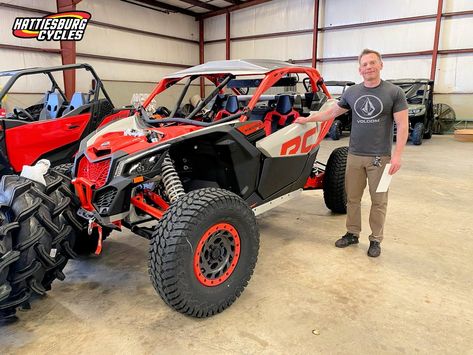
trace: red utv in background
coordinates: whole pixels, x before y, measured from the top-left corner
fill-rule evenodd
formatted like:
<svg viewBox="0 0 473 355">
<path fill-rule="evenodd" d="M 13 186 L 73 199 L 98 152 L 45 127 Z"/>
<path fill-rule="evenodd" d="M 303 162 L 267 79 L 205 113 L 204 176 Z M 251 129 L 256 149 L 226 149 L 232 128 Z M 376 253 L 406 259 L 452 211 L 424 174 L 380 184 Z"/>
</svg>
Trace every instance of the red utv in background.
<svg viewBox="0 0 473 355">
<path fill-rule="evenodd" d="M 19 79 L 42 75 L 49 83 L 41 102 L 24 107 L 14 107 L 10 112 L 2 108 L 0 122 L 0 318 L 13 316 L 17 306 L 26 305 L 32 293 L 43 294 L 48 290 L 55 279 L 64 279 L 63 269 L 69 259 L 77 256 L 94 239 L 87 232 L 87 221 L 74 213 L 79 203 L 73 192 L 67 174 L 82 139 L 98 128 L 116 119 L 128 116 L 131 109 L 115 109 L 110 98 L 93 68 L 85 63 L 55 67 L 23 69 L 0 73 L 0 77 L 9 78 L 0 92 L 0 103 Z M 67 70 L 75 70 L 77 75 L 88 73 L 95 82 L 91 91 L 77 92 L 68 100 L 53 75 Z M 32 165 L 41 159 L 49 159 L 53 169 L 45 176 L 46 186 L 18 176 L 24 165 Z"/>
<path fill-rule="evenodd" d="M 24 165 L 32 165 L 41 159 L 48 159 L 53 166 L 73 161 L 73 157 L 79 146 L 80 140 L 99 127 L 115 119 L 128 116 L 130 109 L 115 109 L 111 100 L 103 85 L 101 80 L 91 66 L 87 64 L 74 64 L 54 67 L 21 69 L 10 71 L 0 72 L 0 77 L 8 77 L 9 79 L 0 92 L 0 103 L 7 96 L 17 81 L 23 79 L 27 76 L 42 75 L 48 79 L 50 87 L 44 89 L 44 95 L 41 101 L 27 107 L 15 107 L 9 112 L 5 111 L 0 120 L 0 174 L 11 173 L 19 173 Z M 94 83 L 94 88 L 87 92 L 75 92 L 69 101 L 52 74 L 68 70 L 75 70 L 77 76 L 89 73 L 90 78 Z"/>
</svg>

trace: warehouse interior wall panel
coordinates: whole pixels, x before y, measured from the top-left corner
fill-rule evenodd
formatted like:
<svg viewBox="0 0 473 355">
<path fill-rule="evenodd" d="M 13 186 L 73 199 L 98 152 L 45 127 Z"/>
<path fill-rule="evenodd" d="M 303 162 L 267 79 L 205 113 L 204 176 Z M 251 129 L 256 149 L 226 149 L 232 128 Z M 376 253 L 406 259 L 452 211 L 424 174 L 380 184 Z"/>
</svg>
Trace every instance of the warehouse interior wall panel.
<svg viewBox="0 0 473 355">
<path fill-rule="evenodd" d="M 307 35 L 303 35 L 283 36 L 279 37 L 250 40 L 240 40 L 231 42 L 231 58 L 244 58 L 248 59 L 253 58 L 286 60 L 291 59 L 301 59 L 310 58 L 312 51 L 312 34 Z"/>
<path fill-rule="evenodd" d="M 103 80 L 120 80 L 127 81 L 150 82 L 158 82 L 163 76 L 183 69 L 181 68 L 165 67 L 163 66 L 147 64 L 139 64 L 100 59 L 84 58 L 78 56 L 77 61 L 79 63 L 87 63 L 93 66 L 99 76 Z M 78 90 L 82 87 L 82 83 L 78 80 L 76 90 Z M 88 85 L 88 81 L 84 84 Z"/>
<path fill-rule="evenodd" d="M 222 39 L 226 39 L 226 14 L 222 15 L 216 16 L 205 19 L 204 24 L 204 40 L 206 41 Z"/>
<path fill-rule="evenodd" d="M 336 0 L 338 1 L 321 0 L 322 7 L 321 12 L 320 23 L 324 27 L 336 26 L 357 23 L 387 20 L 397 18 L 409 17 L 435 14 L 437 12 L 438 0 L 410 1 L 412 0 L 378 0 L 374 2 L 369 0 L 359 0 L 355 1 L 349 0 Z"/>
<path fill-rule="evenodd" d="M 0 8 L 1 13 L 0 28 L 0 43 L 6 45 L 11 45 L 32 47 L 36 48 L 51 49 L 60 49 L 60 42 L 54 41 L 39 41 L 35 39 L 26 39 L 14 37 L 12 34 L 12 27 L 16 17 L 39 17 L 43 16 L 35 12 L 17 9 L 7 8 Z M 29 7 L 33 7 L 34 4 L 30 4 Z"/>
<path fill-rule="evenodd" d="M 98 55 L 112 56 L 143 60 L 167 62 L 171 63 L 191 65 L 198 63 L 198 44 L 196 44 L 134 33 L 98 26 L 89 25 L 82 41 L 78 42 L 76 47 L 78 53 L 90 53 Z M 98 46 L 97 43 L 107 44 Z"/>
<path fill-rule="evenodd" d="M 214 43 L 206 44 L 205 47 L 205 54 L 204 58 L 205 62 L 217 60 L 226 60 L 225 43 L 219 42 L 218 43 Z M 235 59 L 242 59 L 239 57 L 235 57 L 232 52 L 231 57 Z"/>
<path fill-rule="evenodd" d="M 148 94 L 152 92 L 156 85 L 155 83 L 143 82 L 108 81 L 105 79 L 104 84 L 115 106 L 118 107 L 129 105 L 132 103 L 133 94 Z M 169 109 L 172 110 L 175 101 L 182 89 L 184 85 L 175 85 L 156 97 L 155 107 L 161 106 L 165 106 Z M 182 103 L 187 103 L 192 96 L 199 93 L 199 85 L 191 85 Z"/>
<path fill-rule="evenodd" d="M 436 93 L 473 93 L 473 54 L 457 54 L 453 56 L 441 56 L 438 61 L 435 88 Z"/>
<path fill-rule="evenodd" d="M 276 0 L 231 13 L 231 29 L 232 37 L 237 37 L 264 34 L 270 32 L 277 32 L 299 30 L 313 28 L 313 12 L 314 0 Z"/>
<path fill-rule="evenodd" d="M 472 117 L 472 109 L 471 104 L 473 101 L 473 93 L 467 94 L 434 94 L 434 103 L 444 103 L 450 105 L 454 109 L 456 116 L 457 121 L 461 121 L 463 119 Z M 461 126 L 457 128 L 466 128 Z"/>
<path fill-rule="evenodd" d="M 390 58 L 384 59 L 384 67 L 381 73 L 381 78 L 386 79 L 424 78 L 428 78 L 430 74 L 430 57 L 426 56 L 425 57 L 413 58 Z M 342 80 L 353 81 L 357 83 L 361 82 L 361 78 L 358 72 L 358 61 L 338 61 L 336 62 L 329 62 L 319 63 L 317 67 L 325 81 L 338 80 Z"/>
<path fill-rule="evenodd" d="M 93 20 L 121 26 L 167 35 L 185 38 L 187 39 L 198 40 L 199 35 L 198 28 L 198 24 L 193 17 L 175 13 L 168 14 L 162 13 L 124 2 L 115 0 L 102 0 L 98 1 L 92 0 L 83 0 L 76 5 L 76 9 L 90 12 Z M 109 40 L 107 43 L 113 42 Z"/>
<path fill-rule="evenodd" d="M 18 6 L 28 7 L 41 10 L 48 11 L 53 13 L 57 12 L 57 1 L 55 0 L 17 0 L 11 1 L 2 1 L 7 3 L 11 3 Z"/>
<path fill-rule="evenodd" d="M 181 68 L 177 68 L 146 64 L 138 64 L 132 63 L 111 61 L 109 60 L 87 58 L 86 61 L 94 67 L 101 77 L 110 80 L 125 80 L 146 81 L 157 82 L 164 76 L 183 69 Z"/>
<path fill-rule="evenodd" d="M 469 48 L 473 48 L 473 36 L 471 35 L 473 28 L 473 17 L 457 17 L 455 18 L 448 18 L 442 20 L 440 36 L 439 47 L 440 50 L 450 49 Z M 473 1 L 472 1 L 470 10 L 473 10 Z"/>
<path fill-rule="evenodd" d="M 457 12 L 464 11 L 473 10 L 473 2 L 470 0 L 444 0 L 443 7 L 443 11 L 446 12 Z"/>
<path fill-rule="evenodd" d="M 428 20 L 416 22 L 415 27 L 411 23 L 393 24 L 379 26 L 367 27 L 352 29 L 337 30 L 324 32 L 319 38 L 318 57 L 331 58 L 329 57 L 351 56 L 359 54 L 363 48 L 370 48 L 375 49 L 381 53 L 399 53 L 428 50 L 432 50 L 434 37 L 435 25 L 435 21 Z"/>
</svg>

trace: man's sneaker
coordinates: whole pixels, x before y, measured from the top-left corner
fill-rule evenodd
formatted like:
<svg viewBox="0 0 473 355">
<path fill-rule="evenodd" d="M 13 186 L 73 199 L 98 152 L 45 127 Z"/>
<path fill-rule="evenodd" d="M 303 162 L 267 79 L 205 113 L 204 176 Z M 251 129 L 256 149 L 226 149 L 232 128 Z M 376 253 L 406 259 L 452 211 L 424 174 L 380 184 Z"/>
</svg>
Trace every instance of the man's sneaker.
<svg viewBox="0 0 473 355">
<path fill-rule="evenodd" d="M 380 255 L 381 251 L 380 243 L 376 241 L 370 241 L 370 246 L 367 253 L 369 257 L 377 257 Z"/>
<path fill-rule="evenodd" d="M 335 246 L 339 248 L 344 248 L 350 245 L 354 244 L 358 244 L 358 236 L 355 235 L 351 233 L 347 232 L 347 233 L 335 242 Z"/>
</svg>

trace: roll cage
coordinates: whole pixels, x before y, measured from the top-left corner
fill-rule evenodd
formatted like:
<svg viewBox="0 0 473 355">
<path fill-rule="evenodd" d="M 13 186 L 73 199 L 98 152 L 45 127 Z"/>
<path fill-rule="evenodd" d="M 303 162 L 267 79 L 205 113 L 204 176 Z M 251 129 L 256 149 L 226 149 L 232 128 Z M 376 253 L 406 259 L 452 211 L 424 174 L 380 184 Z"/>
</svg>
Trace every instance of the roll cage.
<svg viewBox="0 0 473 355">
<path fill-rule="evenodd" d="M 29 75 L 44 74 L 48 77 L 51 82 L 51 91 L 57 90 L 65 102 L 67 100 L 66 95 L 61 89 L 54 77 L 54 76 L 50 73 L 75 69 L 83 69 L 91 73 L 95 81 L 94 96 L 93 100 L 98 100 L 101 91 L 106 99 L 113 105 L 112 101 L 104 87 L 101 80 L 93 68 L 87 64 L 72 64 L 68 65 L 58 66 L 43 68 L 32 68 L 13 70 L 0 72 L 0 77 L 11 77 L 9 79 L 0 92 L 0 103 L 19 78 Z"/>
<path fill-rule="evenodd" d="M 160 120 L 152 119 L 146 114 L 145 110 L 141 110 L 145 122 L 154 126 L 169 123 L 181 123 L 202 126 L 210 126 L 226 122 L 237 119 L 241 122 L 247 121 L 251 112 L 267 90 L 275 86 L 286 86 L 289 84 L 295 84 L 289 75 L 294 74 L 305 74 L 312 88 L 317 88 L 316 91 L 322 90 L 325 95 L 330 98 L 330 95 L 319 74 L 314 68 L 307 67 L 291 66 L 288 63 L 288 67 L 279 68 L 256 74 L 238 73 L 206 73 L 204 72 L 193 75 L 191 74 L 179 77 L 168 77 L 161 80 L 153 91 L 148 97 L 143 104 L 143 108 L 146 109 L 153 99 L 161 93 L 186 78 L 184 86 L 169 116 Z M 211 122 L 202 122 L 194 119 L 203 108 L 214 100 L 217 95 L 223 93 L 225 87 L 232 90 L 233 93 L 249 101 L 240 112 L 217 121 Z M 193 109 L 193 111 L 184 118 L 174 117 L 185 96 L 190 85 L 198 78 L 203 78 L 207 79 L 215 85 L 215 89 Z M 252 87 L 256 89 L 254 93 L 250 95 L 241 95 L 246 91 L 241 89 Z M 264 74 L 263 79 L 247 79 L 248 76 Z M 246 79 L 237 79 L 241 74 Z"/>
</svg>

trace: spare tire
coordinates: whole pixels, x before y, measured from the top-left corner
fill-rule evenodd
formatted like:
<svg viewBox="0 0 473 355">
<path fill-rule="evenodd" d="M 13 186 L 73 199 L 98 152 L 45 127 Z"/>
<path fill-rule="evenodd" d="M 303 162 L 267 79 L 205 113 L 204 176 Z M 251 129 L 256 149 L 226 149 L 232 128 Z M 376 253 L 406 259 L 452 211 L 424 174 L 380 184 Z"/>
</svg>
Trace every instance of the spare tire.
<svg viewBox="0 0 473 355">
<path fill-rule="evenodd" d="M 46 274 L 57 275 L 54 271 L 64 264 L 64 257 L 57 253 L 56 247 L 65 239 L 70 231 L 70 227 L 51 216 L 51 208 L 59 215 L 62 211 L 63 205 L 53 206 L 45 193 L 45 186 L 16 175 L 5 175 L 0 182 L 0 318 L 6 318 L 15 317 L 16 307 L 27 302 L 33 292 L 42 295 L 47 291 L 43 284 Z"/>
</svg>

